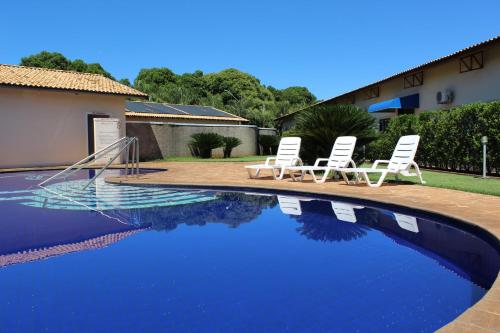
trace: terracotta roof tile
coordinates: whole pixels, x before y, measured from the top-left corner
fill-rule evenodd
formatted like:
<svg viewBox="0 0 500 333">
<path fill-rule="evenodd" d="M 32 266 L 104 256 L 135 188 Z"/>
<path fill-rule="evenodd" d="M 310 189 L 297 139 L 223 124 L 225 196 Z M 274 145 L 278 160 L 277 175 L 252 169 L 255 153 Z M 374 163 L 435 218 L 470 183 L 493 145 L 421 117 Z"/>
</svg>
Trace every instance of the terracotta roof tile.
<svg viewBox="0 0 500 333">
<path fill-rule="evenodd" d="M 30 67 L 0 64 L 0 85 L 15 86 L 69 90 L 100 93 L 140 97 L 148 97 L 144 93 L 98 74 L 84 73 L 69 71 Z"/>
</svg>

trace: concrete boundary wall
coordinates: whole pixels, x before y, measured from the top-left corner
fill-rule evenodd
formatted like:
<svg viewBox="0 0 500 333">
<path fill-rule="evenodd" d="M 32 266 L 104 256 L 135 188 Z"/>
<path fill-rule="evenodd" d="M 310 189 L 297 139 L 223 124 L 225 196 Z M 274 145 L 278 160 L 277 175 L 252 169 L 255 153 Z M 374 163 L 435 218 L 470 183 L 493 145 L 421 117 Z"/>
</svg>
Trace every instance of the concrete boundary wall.
<svg viewBox="0 0 500 333">
<path fill-rule="evenodd" d="M 139 138 L 140 148 L 140 157 L 143 161 L 160 159 L 175 156 L 191 156 L 188 144 L 191 139 L 191 135 L 198 133 L 217 133 L 224 136 L 230 136 L 239 138 L 243 143 L 234 149 L 232 153 L 233 157 L 253 155 L 258 154 L 258 136 L 260 131 L 258 127 L 253 125 L 203 124 L 148 122 L 132 121 L 127 121 L 126 126 L 126 130 L 127 136 L 135 136 Z M 213 157 L 222 157 L 223 153 L 221 148 L 213 150 Z M 276 129 L 262 129 L 267 134 L 276 133 Z"/>
</svg>

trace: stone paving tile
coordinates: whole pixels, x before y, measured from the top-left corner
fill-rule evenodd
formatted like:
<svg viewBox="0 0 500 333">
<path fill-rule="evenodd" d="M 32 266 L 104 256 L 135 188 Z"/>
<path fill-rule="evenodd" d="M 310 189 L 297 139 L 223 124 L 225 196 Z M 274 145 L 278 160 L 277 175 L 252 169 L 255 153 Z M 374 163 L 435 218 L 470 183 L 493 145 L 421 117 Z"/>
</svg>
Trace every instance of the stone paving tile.
<svg viewBox="0 0 500 333">
<path fill-rule="evenodd" d="M 142 184 L 199 185 L 213 185 L 288 190 L 335 195 L 365 199 L 417 208 L 453 217 L 482 227 L 500 239 L 500 197 L 452 190 L 405 184 L 385 184 L 379 188 L 370 188 L 365 185 L 347 185 L 340 181 L 328 181 L 323 184 L 315 184 L 310 178 L 306 178 L 304 182 L 294 182 L 289 178 L 279 181 L 274 180 L 270 175 L 257 179 L 249 179 L 244 165 L 253 163 L 244 163 L 230 162 L 226 163 L 200 162 L 153 162 L 142 163 L 140 167 L 165 168 L 169 170 L 145 175 L 114 178 L 106 179 L 111 182 L 122 182 Z M 440 332 L 465 332 L 484 333 L 500 332 L 500 279 L 497 279 L 493 286 L 483 299 L 451 323 L 440 329 Z"/>
</svg>

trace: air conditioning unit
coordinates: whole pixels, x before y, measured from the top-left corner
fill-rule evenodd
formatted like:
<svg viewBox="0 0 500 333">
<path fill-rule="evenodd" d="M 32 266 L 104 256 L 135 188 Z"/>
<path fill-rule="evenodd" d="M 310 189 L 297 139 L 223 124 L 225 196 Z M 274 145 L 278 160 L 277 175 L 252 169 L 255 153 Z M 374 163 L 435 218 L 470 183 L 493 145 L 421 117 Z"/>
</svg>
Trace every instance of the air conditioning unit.
<svg viewBox="0 0 500 333">
<path fill-rule="evenodd" d="M 454 97 L 454 92 L 448 89 L 443 91 L 438 91 L 436 95 L 436 100 L 438 104 L 449 104 L 453 101 Z"/>
</svg>

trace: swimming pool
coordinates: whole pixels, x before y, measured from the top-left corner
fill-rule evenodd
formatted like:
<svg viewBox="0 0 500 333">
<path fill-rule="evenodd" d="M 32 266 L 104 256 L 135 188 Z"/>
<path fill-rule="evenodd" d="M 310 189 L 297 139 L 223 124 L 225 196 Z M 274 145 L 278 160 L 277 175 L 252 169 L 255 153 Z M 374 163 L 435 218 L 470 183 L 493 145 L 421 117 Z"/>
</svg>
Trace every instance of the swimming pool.
<svg viewBox="0 0 500 333">
<path fill-rule="evenodd" d="M 211 189 L 107 185 L 102 179 L 86 191 L 80 189 L 95 171 L 85 169 L 64 182 L 53 183 L 43 190 L 35 185 L 55 171 L 11 173 L 0 174 L 0 318 L 0 332 L 23 331 L 66 332 L 70 331 L 255 332 L 431 332 L 455 318 L 482 297 L 495 279 L 499 267 L 498 244 L 486 234 L 479 234 L 446 219 L 415 211 L 329 197 L 279 193 L 234 192 Z M 109 169 L 107 176 L 121 171 Z"/>
</svg>

